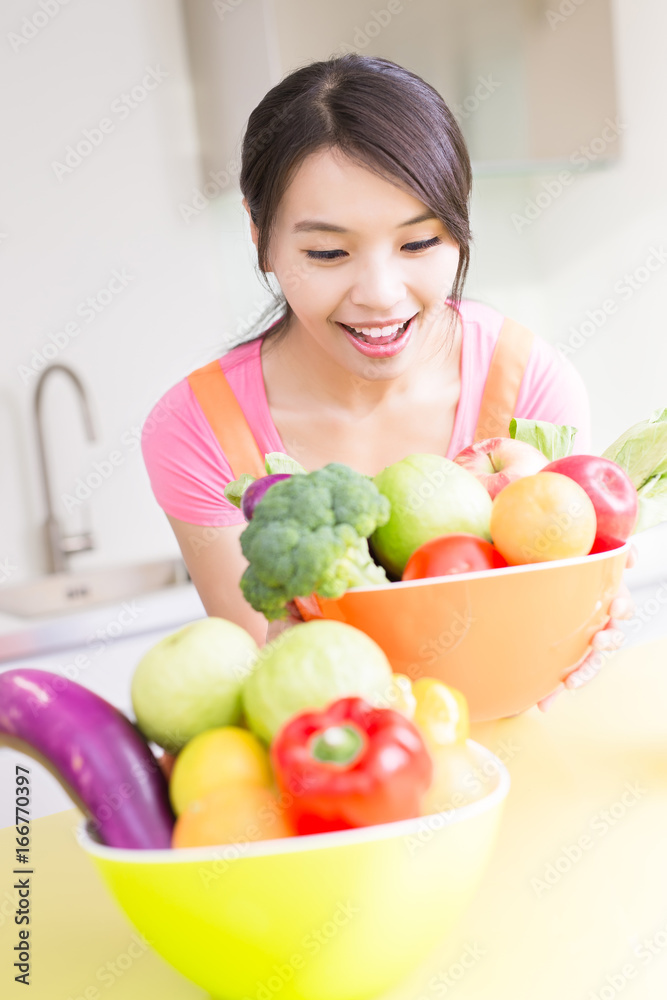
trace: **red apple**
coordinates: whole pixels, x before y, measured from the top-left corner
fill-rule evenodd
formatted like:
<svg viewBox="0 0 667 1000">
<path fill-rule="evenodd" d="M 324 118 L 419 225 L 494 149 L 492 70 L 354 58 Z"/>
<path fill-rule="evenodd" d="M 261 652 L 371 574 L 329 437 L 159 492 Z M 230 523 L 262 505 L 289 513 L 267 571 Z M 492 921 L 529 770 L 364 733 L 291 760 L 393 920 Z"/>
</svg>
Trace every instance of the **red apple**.
<svg viewBox="0 0 667 1000">
<path fill-rule="evenodd" d="M 589 554 L 593 554 L 610 551 L 621 546 L 624 542 L 614 539 L 610 539 L 603 535 L 597 534 L 593 545 Z"/>
<path fill-rule="evenodd" d="M 484 485 L 492 499 L 509 483 L 524 476 L 536 474 L 547 465 L 548 459 L 542 452 L 528 443 L 505 437 L 496 437 L 483 440 L 462 450 L 453 460 L 473 474 Z"/>
<path fill-rule="evenodd" d="M 604 551 L 626 541 L 634 529 L 638 514 L 638 498 L 636 488 L 624 470 L 612 460 L 593 455 L 570 455 L 551 462 L 542 470 L 560 473 L 576 481 L 588 495 L 593 503 L 597 519 L 596 538 L 593 547 L 593 551 Z"/>
</svg>

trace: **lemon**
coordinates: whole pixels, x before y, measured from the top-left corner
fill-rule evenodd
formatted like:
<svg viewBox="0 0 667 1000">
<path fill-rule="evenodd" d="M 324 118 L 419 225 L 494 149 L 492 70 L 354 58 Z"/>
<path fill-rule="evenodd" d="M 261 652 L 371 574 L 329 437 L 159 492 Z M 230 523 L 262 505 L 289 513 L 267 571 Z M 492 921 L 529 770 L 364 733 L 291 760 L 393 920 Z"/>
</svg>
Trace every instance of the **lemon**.
<svg viewBox="0 0 667 1000">
<path fill-rule="evenodd" d="M 249 731 L 236 726 L 224 726 L 201 732 L 188 742 L 178 755 L 174 764 L 169 783 L 169 796 L 175 812 L 178 816 L 194 801 L 204 798 L 212 791 L 232 785 L 267 788 L 271 786 L 273 778 L 267 752 L 258 739 Z"/>
</svg>

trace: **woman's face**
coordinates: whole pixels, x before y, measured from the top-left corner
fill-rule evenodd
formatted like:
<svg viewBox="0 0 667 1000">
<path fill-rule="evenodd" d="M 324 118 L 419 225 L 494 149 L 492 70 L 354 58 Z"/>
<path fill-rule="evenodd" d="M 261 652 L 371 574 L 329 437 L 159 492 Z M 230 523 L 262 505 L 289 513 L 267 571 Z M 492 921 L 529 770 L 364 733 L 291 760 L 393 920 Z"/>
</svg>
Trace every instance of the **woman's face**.
<svg viewBox="0 0 667 1000">
<path fill-rule="evenodd" d="M 424 354 L 428 340 L 429 353 L 443 342 L 451 314 L 445 306 L 458 267 L 459 249 L 442 224 L 416 197 L 350 160 L 339 150 L 322 150 L 310 155 L 299 167 L 281 200 L 269 249 L 269 265 L 294 313 L 290 330 L 311 338 L 333 361 L 352 374 L 368 379 L 396 377 Z M 346 329 L 347 325 L 363 332 L 361 338 Z M 411 320 L 404 333 L 394 327 Z M 251 222 L 255 244 L 257 231 Z"/>
</svg>

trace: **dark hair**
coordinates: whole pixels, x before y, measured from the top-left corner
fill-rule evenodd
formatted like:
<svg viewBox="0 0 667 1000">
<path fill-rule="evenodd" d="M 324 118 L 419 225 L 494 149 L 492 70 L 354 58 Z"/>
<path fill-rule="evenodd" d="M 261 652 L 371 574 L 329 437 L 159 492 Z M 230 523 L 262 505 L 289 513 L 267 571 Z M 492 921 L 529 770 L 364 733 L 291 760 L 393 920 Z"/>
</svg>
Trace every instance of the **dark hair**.
<svg viewBox="0 0 667 1000">
<path fill-rule="evenodd" d="M 301 162 L 309 155 L 323 148 L 338 148 L 352 160 L 408 190 L 436 214 L 460 249 L 459 261 L 449 301 L 458 307 L 470 261 L 469 201 L 473 176 L 469 156 L 459 125 L 439 93 L 418 76 L 390 60 L 351 53 L 299 67 L 271 89 L 251 113 L 242 145 L 240 187 L 258 230 L 258 267 L 275 300 L 259 321 L 263 325 L 275 312 L 284 313 L 265 336 L 280 339 L 287 333 L 292 311 L 284 296 L 276 294 L 266 279 L 268 250 L 280 199 Z"/>
</svg>

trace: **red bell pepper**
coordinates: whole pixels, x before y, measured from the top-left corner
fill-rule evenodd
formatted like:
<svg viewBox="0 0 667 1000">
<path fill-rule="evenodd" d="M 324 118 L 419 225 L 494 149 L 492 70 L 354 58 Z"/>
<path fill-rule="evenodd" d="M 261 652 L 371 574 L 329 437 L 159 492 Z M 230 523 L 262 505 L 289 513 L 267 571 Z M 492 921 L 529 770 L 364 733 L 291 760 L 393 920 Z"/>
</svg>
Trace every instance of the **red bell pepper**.
<svg viewBox="0 0 667 1000">
<path fill-rule="evenodd" d="M 333 702 L 325 710 L 301 713 L 289 720 L 277 734 L 271 747 L 271 758 L 278 785 L 289 799 L 285 809 L 291 823 L 298 834 L 312 834 L 396 821 L 420 815 L 421 800 L 431 783 L 433 771 L 432 758 L 417 727 L 401 713 L 391 709 L 375 708 L 360 697 L 346 697 Z"/>
</svg>

